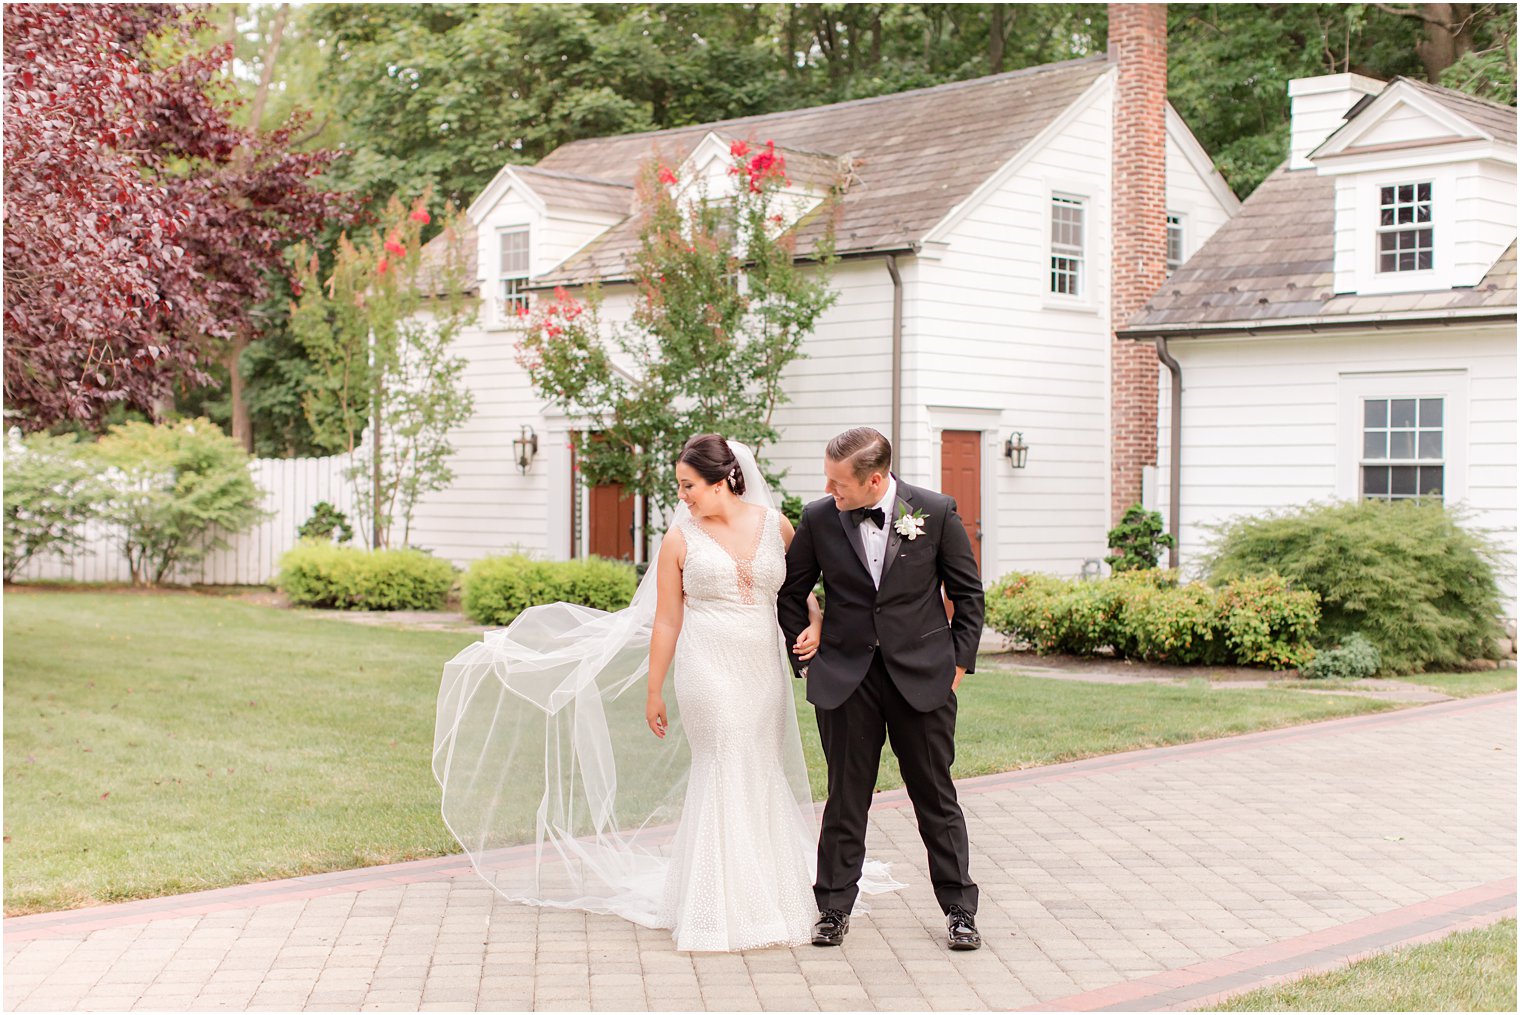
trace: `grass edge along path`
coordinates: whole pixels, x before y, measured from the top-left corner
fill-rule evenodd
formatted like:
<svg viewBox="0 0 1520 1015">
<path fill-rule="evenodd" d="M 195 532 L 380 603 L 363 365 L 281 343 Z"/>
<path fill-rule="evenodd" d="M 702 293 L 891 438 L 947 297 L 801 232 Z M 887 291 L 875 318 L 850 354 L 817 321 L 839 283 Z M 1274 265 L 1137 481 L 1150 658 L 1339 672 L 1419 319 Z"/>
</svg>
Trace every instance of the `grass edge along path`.
<svg viewBox="0 0 1520 1015">
<path fill-rule="evenodd" d="M 1350 963 L 1345 967 L 1245 992 L 1201 1011 L 1516 1011 L 1516 921 L 1512 916 L 1485 927 L 1457 932 L 1439 940 L 1397 948 Z"/>
<path fill-rule="evenodd" d="M 477 636 L 380 628 L 205 596 L 110 593 L 34 594 L 12 588 L 5 604 L 5 906 L 7 916 L 64 909 L 457 853 L 458 847 L 439 819 L 437 790 L 429 766 L 438 679 L 442 663 Z M 960 691 L 956 776 L 966 777 L 1383 710 L 1388 704 L 1357 697 L 1211 689 L 1204 680 L 1165 685 L 1115 686 L 1041 679 L 991 669 L 969 676 Z M 823 772 L 814 721 L 800 681 L 792 681 L 816 796 L 821 799 Z M 880 788 L 901 785 L 888 750 Z"/>
</svg>

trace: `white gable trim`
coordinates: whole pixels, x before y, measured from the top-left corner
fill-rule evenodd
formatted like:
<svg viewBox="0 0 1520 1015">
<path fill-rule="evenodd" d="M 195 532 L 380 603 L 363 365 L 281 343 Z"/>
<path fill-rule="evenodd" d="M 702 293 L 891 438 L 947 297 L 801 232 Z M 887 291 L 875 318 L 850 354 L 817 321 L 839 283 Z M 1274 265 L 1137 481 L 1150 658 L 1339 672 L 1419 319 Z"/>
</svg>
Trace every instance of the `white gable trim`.
<svg viewBox="0 0 1520 1015">
<path fill-rule="evenodd" d="M 1104 91 L 1112 88 L 1118 71 L 1116 66 L 1101 75 L 1058 116 L 980 185 L 964 200 L 954 207 L 923 236 L 922 243 L 945 242 L 963 220 L 992 195 L 997 192 L 1025 166 L 1050 140 L 1059 135 L 1085 111 L 1085 107 Z"/>
<path fill-rule="evenodd" d="M 489 213 L 509 191 L 515 189 L 540 216 L 547 213 L 547 204 L 520 175 L 514 171 L 514 165 L 508 164 L 501 169 L 483 191 L 467 208 L 466 213 L 471 222 L 477 226 L 481 225 Z"/>
<path fill-rule="evenodd" d="M 1409 106 L 1444 129 L 1447 135 L 1429 139 L 1429 143 L 1446 145 L 1457 139 L 1480 139 L 1492 142 L 1494 137 L 1438 101 L 1405 82 L 1399 81 L 1386 88 L 1360 112 L 1332 134 L 1320 145 L 1309 153 L 1308 157 L 1312 162 L 1347 154 L 1347 149 L 1354 147 L 1357 141 L 1402 106 Z M 1425 141 L 1411 140 L 1409 148 L 1419 148 Z"/>
<path fill-rule="evenodd" d="M 1168 102 L 1166 106 L 1166 128 L 1168 137 L 1176 143 L 1192 167 L 1227 214 L 1233 218 L 1241 204 L 1208 155 L 1186 124 Z"/>
</svg>

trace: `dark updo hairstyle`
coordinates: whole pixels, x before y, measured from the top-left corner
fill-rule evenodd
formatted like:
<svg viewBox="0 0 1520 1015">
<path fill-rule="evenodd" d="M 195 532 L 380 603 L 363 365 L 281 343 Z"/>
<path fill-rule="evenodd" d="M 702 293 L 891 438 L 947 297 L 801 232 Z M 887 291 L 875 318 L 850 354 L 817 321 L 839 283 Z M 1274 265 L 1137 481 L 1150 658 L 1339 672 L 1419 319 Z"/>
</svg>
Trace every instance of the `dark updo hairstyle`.
<svg viewBox="0 0 1520 1015">
<path fill-rule="evenodd" d="M 685 463 L 707 482 L 714 483 L 726 481 L 733 494 L 741 496 L 745 493 L 745 483 L 740 464 L 722 436 L 715 434 L 703 434 L 688 439 L 677 459 L 678 464 Z"/>
</svg>

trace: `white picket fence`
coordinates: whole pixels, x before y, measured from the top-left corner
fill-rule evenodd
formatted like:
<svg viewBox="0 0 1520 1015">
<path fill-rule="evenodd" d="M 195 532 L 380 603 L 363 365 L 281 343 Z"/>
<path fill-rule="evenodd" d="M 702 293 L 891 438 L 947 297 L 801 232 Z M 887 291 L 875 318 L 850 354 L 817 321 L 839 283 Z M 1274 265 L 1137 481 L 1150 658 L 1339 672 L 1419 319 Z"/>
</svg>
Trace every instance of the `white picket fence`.
<svg viewBox="0 0 1520 1015">
<path fill-rule="evenodd" d="M 322 458 L 256 459 L 250 464 L 251 475 L 263 494 L 262 507 L 270 514 L 251 528 L 228 538 L 227 549 L 213 551 L 198 563 L 175 568 L 167 580 L 174 584 L 268 584 L 276 573 L 279 557 L 295 544 L 297 528 L 310 517 L 314 504 L 325 500 L 346 514 L 355 528 L 356 542 L 364 542 L 353 508 L 353 489 L 345 474 L 351 457 L 343 455 Z M 67 560 L 51 557 L 34 558 L 15 576 L 17 581 L 57 580 L 87 582 L 130 582 L 130 571 L 120 545 L 120 531 L 98 522 L 87 525 L 85 547 Z"/>
</svg>

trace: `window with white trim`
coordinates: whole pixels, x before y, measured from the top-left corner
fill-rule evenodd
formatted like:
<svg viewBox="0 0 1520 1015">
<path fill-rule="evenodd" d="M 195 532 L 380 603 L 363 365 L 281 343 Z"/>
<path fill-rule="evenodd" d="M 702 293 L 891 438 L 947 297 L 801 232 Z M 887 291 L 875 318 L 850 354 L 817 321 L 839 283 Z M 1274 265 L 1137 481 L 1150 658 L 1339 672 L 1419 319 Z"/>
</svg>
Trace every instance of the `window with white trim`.
<svg viewBox="0 0 1520 1015">
<path fill-rule="evenodd" d="M 524 227 L 504 231 L 499 234 L 500 244 L 498 279 L 498 310 L 502 321 L 510 321 L 528 308 L 527 284 L 529 272 L 529 229 Z"/>
<path fill-rule="evenodd" d="M 1434 252 L 1432 209 L 1432 182 L 1424 182 L 1380 186 L 1376 262 L 1378 273 L 1387 273 L 1430 270 L 1434 268 Z"/>
<path fill-rule="evenodd" d="M 1169 278 L 1175 270 L 1181 265 L 1184 259 L 1184 234 L 1183 220 L 1180 214 L 1168 213 L 1166 217 L 1166 274 Z"/>
<path fill-rule="evenodd" d="M 1440 397 L 1369 397 L 1362 400 L 1362 454 L 1360 466 L 1361 496 L 1366 499 L 1399 500 L 1442 500 L 1445 492 L 1445 400 Z"/>
<path fill-rule="evenodd" d="M 1078 198 L 1054 195 L 1051 200 L 1050 293 L 1068 296 L 1084 296 L 1084 279 L 1085 202 Z"/>
</svg>

